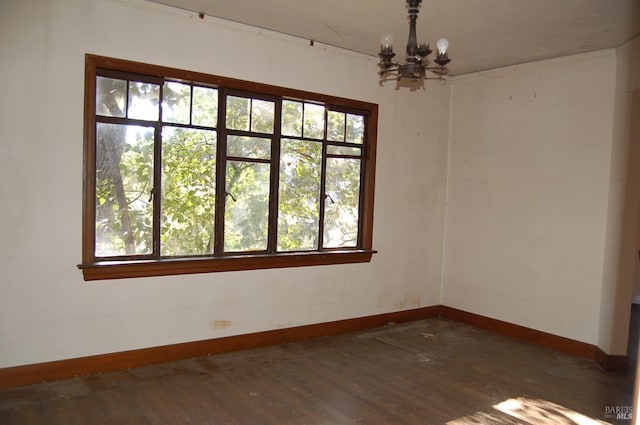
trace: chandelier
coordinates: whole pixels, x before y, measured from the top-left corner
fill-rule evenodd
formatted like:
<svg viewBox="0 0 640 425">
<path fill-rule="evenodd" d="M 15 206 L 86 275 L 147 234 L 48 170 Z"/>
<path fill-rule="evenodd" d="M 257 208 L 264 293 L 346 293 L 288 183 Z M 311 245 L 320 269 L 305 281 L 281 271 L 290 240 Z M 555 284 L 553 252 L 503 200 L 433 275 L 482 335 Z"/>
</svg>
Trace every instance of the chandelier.
<svg viewBox="0 0 640 425">
<path fill-rule="evenodd" d="M 393 39 L 392 34 L 386 34 L 382 36 L 381 50 L 379 54 L 380 60 L 379 64 L 380 70 L 379 72 L 381 83 L 391 80 L 401 81 L 402 80 L 408 80 L 415 82 L 430 79 L 444 80 L 444 76 L 449 72 L 446 66 L 450 61 L 447 54 L 449 42 L 444 38 L 437 41 L 437 55 L 434 61 L 438 66 L 429 66 L 429 62 L 426 57 L 432 53 L 428 44 L 422 43 L 418 44 L 416 33 L 416 23 L 420 5 L 423 0 L 406 0 L 410 21 L 410 27 L 409 36 L 406 48 L 406 59 L 405 63 L 399 63 L 392 60 L 395 55 L 392 45 Z M 426 73 L 430 70 L 430 74 Z"/>
</svg>

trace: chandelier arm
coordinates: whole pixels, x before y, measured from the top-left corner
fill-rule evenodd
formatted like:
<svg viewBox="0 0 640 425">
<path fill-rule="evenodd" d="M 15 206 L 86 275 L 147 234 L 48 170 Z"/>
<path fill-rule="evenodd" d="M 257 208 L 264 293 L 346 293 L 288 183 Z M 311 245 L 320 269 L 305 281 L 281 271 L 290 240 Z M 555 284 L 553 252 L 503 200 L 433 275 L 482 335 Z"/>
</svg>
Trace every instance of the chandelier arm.
<svg viewBox="0 0 640 425">
<path fill-rule="evenodd" d="M 394 62 L 395 63 L 388 63 L 390 64 L 385 63 L 383 66 L 381 63 L 381 67 L 384 67 L 377 73 L 381 76 L 384 76 L 385 74 L 398 73 L 400 70 L 402 65 Z"/>
<path fill-rule="evenodd" d="M 432 71 L 437 71 L 441 72 L 448 73 L 448 69 L 446 67 L 436 66 L 434 67 L 424 67 L 425 70 Z"/>
<path fill-rule="evenodd" d="M 384 71 L 381 71 L 377 74 L 384 80 L 388 80 L 388 77 L 394 77 L 390 79 L 404 78 L 399 68 L 395 68 L 397 69 L 392 69 Z M 446 81 L 445 74 L 434 73 L 434 69 L 426 69 L 425 70 L 432 72 L 433 75 L 436 75 L 433 77 L 427 76 L 427 73 L 420 79 L 429 80 L 437 80 Z M 437 67 L 435 70 L 440 70 Z"/>
</svg>

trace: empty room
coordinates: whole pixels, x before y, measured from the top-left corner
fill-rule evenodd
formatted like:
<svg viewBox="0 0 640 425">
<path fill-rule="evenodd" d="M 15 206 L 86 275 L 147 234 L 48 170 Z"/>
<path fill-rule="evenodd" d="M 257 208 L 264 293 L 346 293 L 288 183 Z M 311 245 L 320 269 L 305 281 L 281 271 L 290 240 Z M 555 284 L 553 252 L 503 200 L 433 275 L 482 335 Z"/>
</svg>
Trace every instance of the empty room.
<svg viewBox="0 0 640 425">
<path fill-rule="evenodd" d="M 632 423 L 640 320 L 640 3 L 636 0 L 331 0 L 309 1 L 285 0 L 1 0 L 0 9 L 0 199 L 0 424 L 565 424 Z"/>
</svg>

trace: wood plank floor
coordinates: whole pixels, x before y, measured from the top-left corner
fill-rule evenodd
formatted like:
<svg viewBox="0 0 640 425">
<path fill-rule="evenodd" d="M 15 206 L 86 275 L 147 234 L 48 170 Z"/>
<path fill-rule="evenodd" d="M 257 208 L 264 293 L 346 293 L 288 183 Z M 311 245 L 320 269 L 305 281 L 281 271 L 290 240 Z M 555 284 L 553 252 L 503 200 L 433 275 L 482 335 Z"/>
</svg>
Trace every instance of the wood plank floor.
<svg viewBox="0 0 640 425">
<path fill-rule="evenodd" d="M 458 323 L 435 318 L 363 332 L 188 360 L 57 382 L 34 385 L 0 391 L 0 424 L 45 424 L 49 425 L 92 424 L 353 424 L 485 424 L 602 423 L 578 421 L 576 414 L 609 423 L 630 423 L 606 417 L 606 406 L 631 406 L 633 396 L 633 372 L 623 375 L 604 372 L 592 362 Z"/>
</svg>

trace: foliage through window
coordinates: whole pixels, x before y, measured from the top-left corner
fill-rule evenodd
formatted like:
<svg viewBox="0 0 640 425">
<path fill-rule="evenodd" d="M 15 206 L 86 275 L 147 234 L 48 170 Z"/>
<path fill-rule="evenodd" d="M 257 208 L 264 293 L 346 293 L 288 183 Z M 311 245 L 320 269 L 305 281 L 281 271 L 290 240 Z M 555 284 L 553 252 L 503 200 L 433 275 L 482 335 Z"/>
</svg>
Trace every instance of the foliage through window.
<svg viewBox="0 0 640 425">
<path fill-rule="evenodd" d="M 87 55 L 85 90 L 85 175 L 83 225 L 83 269 L 86 280 L 95 279 L 370 261 L 372 250 L 373 193 L 377 105 L 368 103 L 138 63 Z"/>
</svg>

